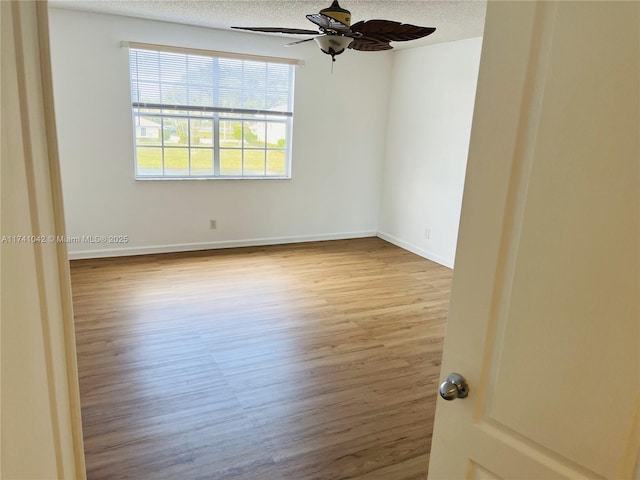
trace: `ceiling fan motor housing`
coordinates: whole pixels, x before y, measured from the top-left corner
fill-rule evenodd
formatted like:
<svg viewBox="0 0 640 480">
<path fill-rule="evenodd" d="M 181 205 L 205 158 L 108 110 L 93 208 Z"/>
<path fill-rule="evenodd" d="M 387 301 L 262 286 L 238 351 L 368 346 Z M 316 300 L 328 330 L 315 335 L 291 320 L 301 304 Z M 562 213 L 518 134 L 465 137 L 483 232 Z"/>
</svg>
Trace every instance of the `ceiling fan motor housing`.
<svg viewBox="0 0 640 480">
<path fill-rule="evenodd" d="M 351 12 L 339 6 L 338 0 L 334 0 L 330 7 L 321 10 L 319 13 L 334 19 L 343 24 L 347 26 L 351 25 Z"/>
</svg>

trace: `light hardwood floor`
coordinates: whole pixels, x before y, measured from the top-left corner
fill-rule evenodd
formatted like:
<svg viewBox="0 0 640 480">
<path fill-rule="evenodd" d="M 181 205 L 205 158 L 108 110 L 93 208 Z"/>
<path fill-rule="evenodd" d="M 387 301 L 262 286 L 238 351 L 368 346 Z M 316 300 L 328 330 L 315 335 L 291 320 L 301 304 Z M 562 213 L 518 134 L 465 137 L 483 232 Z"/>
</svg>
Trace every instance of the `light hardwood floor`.
<svg viewBox="0 0 640 480">
<path fill-rule="evenodd" d="M 442 346 L 452 271 L 376 238 L 364 239 L 120 258 L 73 261 L 71 267 L 87 470 L 89 479 L 249 479 L 272 480 L 340 479 L 396 480 L 426 478 Z"/>
</svg>

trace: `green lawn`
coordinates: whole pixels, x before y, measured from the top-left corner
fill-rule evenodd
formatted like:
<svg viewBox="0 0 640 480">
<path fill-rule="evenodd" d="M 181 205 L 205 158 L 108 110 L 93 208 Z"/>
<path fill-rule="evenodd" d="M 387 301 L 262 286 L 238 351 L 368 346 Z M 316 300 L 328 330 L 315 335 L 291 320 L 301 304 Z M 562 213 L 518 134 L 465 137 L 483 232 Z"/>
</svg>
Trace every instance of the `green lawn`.
<svg viewBox="0 0 640 480">
<path fill-rule="evenodd" d="M 244 153 L 244 175 L 264 175 L 266 161 L 266 175 L 282 175 L 286 174 L 285 155 L 284 150 L 267 150 L 265 155 L 265 150 L 244 150 L 236 148 L 221 148 L 220 153 L 220 175 L 243 175 L 243 151 Z M 143 172 L 155 175 L 162 175 L 162 148 L 138 146 L 137 151 L 137 164 L 139 172 Z M 165 172 L 170 175 L 189 175 L 189 148 L 165 148 Z M 213 149 L 191 149 L 191 175 L 213 175 Z"/>
</svg>

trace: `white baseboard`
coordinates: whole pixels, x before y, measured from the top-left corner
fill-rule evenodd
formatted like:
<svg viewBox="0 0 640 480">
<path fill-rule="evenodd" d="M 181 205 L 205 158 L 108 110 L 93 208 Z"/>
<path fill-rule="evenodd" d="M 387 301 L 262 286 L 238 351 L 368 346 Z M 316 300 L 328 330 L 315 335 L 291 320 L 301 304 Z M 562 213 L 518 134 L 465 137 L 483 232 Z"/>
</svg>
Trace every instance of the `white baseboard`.
<svg viewBox="0 0 640 480">
<path fill-rule="evenodd" d="M 78 251 L 68 252 L 69 260 L 126 256 L 193 251 L 240 247 L 258 246 L 332 240 L 352 239 L 359 238 L 374 237 L 377 235 L 375 231 L 367 231 L 363 232 L 348 232 L 328 234 L 282 237 L 263 238 L 214 242 L 178 244 L 123 248 Z"/>
<path fill-rule="evenodd" d="M 433 252 L 426 250 L 404 241 L 386 233 L 380 231 L 376 233 L 378 237 L 395 245 L 446 267 L 453 269 L 454 263 L 454 259 L 443 257 Z"/>
</svg>

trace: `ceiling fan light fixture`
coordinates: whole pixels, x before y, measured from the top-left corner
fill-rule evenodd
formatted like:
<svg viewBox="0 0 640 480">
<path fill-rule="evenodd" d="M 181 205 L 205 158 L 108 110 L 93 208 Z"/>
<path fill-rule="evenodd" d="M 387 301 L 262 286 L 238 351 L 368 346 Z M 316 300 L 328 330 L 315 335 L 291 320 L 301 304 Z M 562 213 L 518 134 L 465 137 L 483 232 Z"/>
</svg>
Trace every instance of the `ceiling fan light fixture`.
<svg viewBox="0 0 640 480">
<path fill-rule="evenodd" d="M 335 35 L 325 35 L 314 38 L 319 46 L 322 52 L 326 54 L 331 55 L 332 58 L 344 52 L 345 50 L 354 39 L 350 37 Z"/>
</svg>

